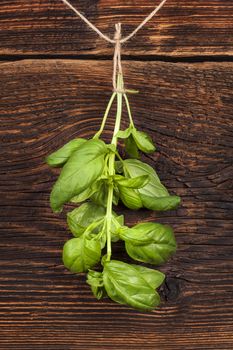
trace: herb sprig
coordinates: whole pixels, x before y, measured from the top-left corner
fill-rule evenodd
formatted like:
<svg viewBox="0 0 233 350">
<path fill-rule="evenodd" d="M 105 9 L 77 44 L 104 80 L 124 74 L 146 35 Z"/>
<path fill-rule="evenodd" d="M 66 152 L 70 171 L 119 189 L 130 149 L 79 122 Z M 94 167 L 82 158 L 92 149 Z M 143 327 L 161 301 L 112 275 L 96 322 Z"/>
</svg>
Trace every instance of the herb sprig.
<svg viewBox="0 0 233 350">
<path fill-rule="evenodd" d="M 112 243 L 121 240 L 125 242 L 125 248 L 129 256 L 136 261 L 157 265 L 164 264 L 176 250 L 176 241 L 171 227 L 153 222 L 140 223 L 130 228 L 125 225 L 123 215 L 119 215 L 113 211 L 113 205 L 117 206 L 119 200 L 127 207 L 134 210 L 142 208 L 161 211 L 174 209 L 180 204 L 180 197 L 170 195 L 153 168 L 139 159 L 140 152 L 151 153 L 155 151 L 155 147 L 150 137 L 144 132 L 137 130 L 134 124 L 127 95 L 123 91 L 123 76 L 118 73 L 117 86 L 117 92 L 113 92 L 104 115 L 100 129 L 91 140 L 80 138 L 74 139 L 47 157 L 47 164 L 53 167 L 61 167 L 61 173 L 52 190 L 50 200 L 52 210 L 56 213 L 61 212 L 64 204 L 69 202 L 82 204 L 67 214 L 67 220 L 68 226 L 74 237 L 66 242 L 63 249 L 63 260 L 65 267 L 74 273 L 87 272 L 87 282 L 97 299 L 108 296 L 113 300 L 121 304 L 126 304 L 136 309 L 150 311 L 159 305 L 160 297 L 156 289 L 163 283 L 165 276 L 160 271 L 149 268 L 112 259 Z M 117 102 L 117 110 L 113 135 L 110 145 L 106 143 L 101 138 L 109 112 L 116 98 Z M 120 127 L 121 123 L 123 98 L 126 104 L 129 118 L 129 127 L 122 131 Z M 131 158 L 122 160 L 117 149 L 118 139 L 123 139 L 125 144 L 125 151 Z M 102 271 L 92 270 L 101 262 L 103 268 Z"/>
</svg>

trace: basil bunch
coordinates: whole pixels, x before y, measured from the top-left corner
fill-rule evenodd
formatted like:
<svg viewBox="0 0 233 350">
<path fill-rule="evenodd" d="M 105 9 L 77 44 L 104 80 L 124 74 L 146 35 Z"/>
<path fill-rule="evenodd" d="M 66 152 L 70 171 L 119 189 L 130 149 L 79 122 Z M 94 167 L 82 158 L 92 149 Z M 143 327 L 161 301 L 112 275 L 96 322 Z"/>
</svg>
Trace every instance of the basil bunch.
<svg viewBox="0 0 233 350">
<path fill-rule="evenodd" d="M 88 140 L 81 138 L 74 139 L 47 157 L 47 164 L 53 167 L 61 167 L 60 175 L 54 185 L 50 197 L 50 204 L 53 212 L 61 212 L 65 203 L 82 203 L 78 207 L 67 214 L 67 224 L 74 237 L 66 242 L 63 249 L 63 262 L 66 268 L 75 273 L 87 272 L 87 282 L 97 299 L 108 296 L 113 300 L 121 304 L 126 304 L 136 309 L 150 311 L 159 305 L 160 299 L 157 289 L 163 282 L 165 277 L 163 273 L 143 266 L 131 264 L 111 259 L 112 249 L 112 242 L 124 241 L 126 251 L 131 258 L 137 261 L 157 265 L 165 263 L 176 250 L 176 243 L 172 228 L 166 225 L 150 222 L 140 223 L 130 228 L 124 224 L 124 217 L 113 211 L 113 204 L 117 205 L 119 201 L 129 208 L 136 210 L 142 208 L 161 211 L 175 209 L 180 202 L 180 198 L 170 194 L 161 181 L 153 168 L 139 159 L 141 152 L 150 153 L 155 151 L 155 147 L 150 137 L 144 132 L 137 130 L 134 125 L 127 95 L 121 92 L 114 92 L 107 107 L 100 129 L 92 139 Z M 114 132 L 111 143 L 107 144 L 100 138 L 111 106 L 115 98 L 117 98 L 117 112 Z M 120 130 L 123 97 L 126 103 L 130 123 L 126 130 Z M 123 160 L 117 151 L 117 141 L 119 137 L 125 140 L 125 149 L 131 158 Z M 122 92 L 123 84 L 123 77 L 118 75 L 118 89 Z M 92 270 L 101 263 L 103 267 L 102 271 Z M 107 253 L 103 253 L 107 246 Z"/>
</svg>

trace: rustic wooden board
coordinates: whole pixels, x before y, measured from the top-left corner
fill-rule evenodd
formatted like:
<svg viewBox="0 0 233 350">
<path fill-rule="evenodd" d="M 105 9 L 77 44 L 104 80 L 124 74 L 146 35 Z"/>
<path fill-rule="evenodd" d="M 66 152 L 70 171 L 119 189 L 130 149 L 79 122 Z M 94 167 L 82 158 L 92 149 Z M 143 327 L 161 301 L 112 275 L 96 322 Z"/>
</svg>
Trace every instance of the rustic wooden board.
<svg viewBox="0 0 233 350">
<path fill-rule="evenodd" d="M 168 0 L 158 16 L 151 21 L 140 31 L 136 37 L 124 46 L 124 54 L 138 56 L 147 55 L 177 57 L 219 55 L 228 56 L 233 54 L 233 2 L 228 0 L 209 0 L 205 1 L 193 0 Z M 0 54 L 9 55 L 24 55 L 28 54 L 35 55 L 58 55 L 62 54 L 69 55 L 112 55 L 112 49 L 111 44 L 106 43 L 94 33 L 69 9 L 59 0 L 20 0 L 14 0 L 8 1 L 2 0 L 0 10 L 1 31 L 0 36 L 1 47 Z M 160 0 L 136 0 L 132 1 L 120 0 L 69 0 L 106 34 L 113 36 L 114 32 L 114 24 L 120 21 L 123 25 L 123 34 L 129 34 L 152 10 L 158 4 Z"/>
<path fill-rule="evenodd" d="M 175 257 L 160 269 L 167 274 L 166 282 L 160 292 L 163 301 L 159 309 L 151 313 L 141 313 L 107 300 L 97 302 L 85 282 L 85 277 L 72 275 L 62 265 L 60 256 L 63 243 L 71 236 L 66 230 L 65 215 L 54 215 L 49 207 L 49 193 L 56 176 L 44 163 L 45 156 L 75 136 L 91 137 L 98 127 L 108 98 L 111 92 L 111 63 L 106 61 L 44 60 L 27 60 L 17 62 L 1 63 L 0 70 L 2 87 L 0 135 L 1 139 L 0 157 L 1 217 L 0 322 L 0 349 L 8 350 L 51 349 L 156 349 L 171 350 L 212 349 L 221 350 L 232 349 L 233 332 L 232 301 L 232 215 L 232 148 L 233 64 L 227 63 L 186 64 L 138 62 L 124 62 L 127 88 L 140 88 L 141 94 L 130 97 L 137 126 L 150 133 L 158 147 L 158 152 L 147 157 L 147 161 L 154 166 L 169 189 L 182 197 L 182 204 L 179 210 L 156 215 L 148 211 L 131 212 L 122 208 L 130 225 L 140 220 L 157 220 L 174 226 L 179 248 Z M 121 244 L 116 244 L 113 256 L 127 259 Z M 112 115 L 104 138 L 109 141 L 113 120 Z"/>
</svg>

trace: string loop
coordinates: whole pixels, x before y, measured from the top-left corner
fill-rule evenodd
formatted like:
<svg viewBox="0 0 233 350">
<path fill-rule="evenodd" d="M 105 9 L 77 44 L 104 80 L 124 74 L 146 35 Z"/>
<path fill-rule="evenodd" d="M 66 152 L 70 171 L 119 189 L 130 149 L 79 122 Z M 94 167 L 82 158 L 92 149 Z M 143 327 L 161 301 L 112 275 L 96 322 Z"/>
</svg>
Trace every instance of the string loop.
<svg viewBox="0 0 233 350">
<path fill-rule="evenodd" d="M 115 44 L 116 42 L 116 38 L 112 39 L 108 36 L 103 33 L 94 25 L 80 12 L 67 0 L 60 0 L 65 4 L 72 10 L 94 31 L 102 38 L 106 41 L 110 43 Z M 163 7 L 167 0 L 163 0 L 136 28 L 136 29 L 127 36 L 123 38 L 122 37 L 120 41 L 122 45 L 124 43 L 126 42 L 132 38 L 148 21 L 152 19 L 157 12 Z"/>
<path fill-rule="evenodd" d="M 131 32 L 128 36 L 122 38 L 121 31 L 121 23 L 115 24 L 115 32 L 114 39 L 112 39 L 108 36 L 103 33 L 94 25 L 80 12 L 67 0 L 60 0 L 65 4 L 75 13 L 94 31 L 104 40 L 115 45 L 113 60 L 113 91 L 125 93 L 124 87 L 122 87 L 121 91 L 117 90 L 117 75 L 122 74 L 121 53 L 121 45 L 129 40 L 136 35 L 137 32 L 144 26 L 145 26 L 148 21 L 153 18 L 156 13 L 162 8 L 167 0 L 163 0 L 135 29 L 135 30 Z"/>
</svg>

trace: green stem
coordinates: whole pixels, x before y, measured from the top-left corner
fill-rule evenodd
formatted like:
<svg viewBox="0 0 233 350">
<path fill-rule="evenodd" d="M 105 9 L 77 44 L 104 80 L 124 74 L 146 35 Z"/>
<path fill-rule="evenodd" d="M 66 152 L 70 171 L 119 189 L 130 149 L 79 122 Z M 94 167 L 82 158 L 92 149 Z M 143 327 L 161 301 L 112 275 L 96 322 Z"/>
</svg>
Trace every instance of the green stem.
<svg viewBox="0 0 233 350">
<path fill-rule="evenodd" d="M 134 124 L 131 111 L 129 101 L 127 95 L 124 93 L 123 95 L 125 100 L 127 109 L 130 122 L 130 124 L 134 127 L 135 127 Z"/>
<path fill-rule="evenodd" d="M 85 229 L 84 234 L 84 235 L 90 232 L 104 222 L 104 218 L 102 218 L 98 220 L 93 222 Z"/>
<path fill-rule="evenodd" d="M 111 257 L 111 233 L 112 215 L 112 211 L 113 189 L 113 184 L 112 181 L 109 185 L 108 192 L 107 206 L 106 219 L 107 242 L 107 257 L 106 261 L 110 261 Z M 117 146 L 117 134 L 120 129 L 121 120 L 122 114 L 122 94 L 121 92 L 117 92 L 117 109 L 115 125 L 112 139 L 111 144 Z M 111 153 L 109 159 L 109 175 L 110 177 L 114 175 L 115 173 L 115 153 Z M 117 84 L 117 88 L 119 91 L 122 90 L 123 86 L 123 78 L 121 74 L 118 74 Z"/>
<path fill-rule="evenodd" d="M 121 118 L 122 114 L 122 94 L 121 92 L 117 92 L 117 112 L 116 117 L 115 126 L 113 134 L 112 142 L 110 142 L 116 146 L 117 144 L 117 134 L 120 129 Z M 123 88 L 123 78 L 121 74 L 118 74 L 117 85 L 117 90 L 121 91 Z"/>
<path fill-rule="evenodd" d="M 113 191 L 113 184 L 109 184 L 108 193 L 107 207 L 106 218 L 106 223 L 107 241 L 107 261 L 110 261 L 111 257 L 111 233 L 112 215 L 112 209 Z"/>
<path fill-rule="evenodd" d="M 123 163 L 123 160 L 118 151 L 116 149 L 116 155 L 119 160 Z"/>
<path fill-rule="evenodd" d="M 106 122 L 108 116 L 114 100 L 117 94 L 118 93 L 114 92 L 111 97 L 108 104 L 102 121 L 101 126 L 99 130 L 94 136 L 93 138 L 96 139 L 94 138 L 99 138 L 99 137 L 102 133 L 104 129 Z"/>
</svg>

